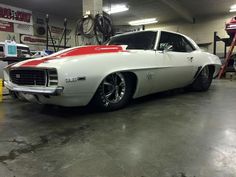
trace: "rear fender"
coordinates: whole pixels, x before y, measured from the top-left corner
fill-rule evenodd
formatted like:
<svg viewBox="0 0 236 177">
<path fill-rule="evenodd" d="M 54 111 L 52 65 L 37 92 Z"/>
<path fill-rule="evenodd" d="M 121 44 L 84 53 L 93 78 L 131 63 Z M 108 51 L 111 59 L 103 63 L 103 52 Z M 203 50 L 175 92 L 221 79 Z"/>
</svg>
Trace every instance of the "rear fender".
<svg viewBox="0 0 236 177">
<path fill-rule="evenodd" d="M 198 67 L 198 69 L 194 77 L 194 80 L 196 80 L 199 75 L 204 68 L 206 67 L 210 67 L 211 69 L 212 74 L 213 72 L 213 78 L 217 77 L 218 73 L 219 73 L 220 65 L 212 64 L 206 64 L 206 65 Z"/>
</svg>

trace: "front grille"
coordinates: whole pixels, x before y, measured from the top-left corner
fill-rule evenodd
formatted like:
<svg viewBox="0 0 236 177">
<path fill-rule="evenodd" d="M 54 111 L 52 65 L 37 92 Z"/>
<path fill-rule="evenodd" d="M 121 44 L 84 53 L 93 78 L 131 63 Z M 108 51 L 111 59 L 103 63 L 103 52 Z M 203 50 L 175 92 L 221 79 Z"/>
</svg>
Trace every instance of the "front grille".
<svg viewBox="0 0 236 177">
<path fill-rule="evenodd" d="M 15 70 L 11 70 L 10 73 L 10 78 L 12 83 L 19 85 L 39 86 L 46 86 L 47 84 L 47 74 L 46 70 L 41 70 L 25 69 L 26 70 L 21 69 L 17 69 Z"/>
</svg>

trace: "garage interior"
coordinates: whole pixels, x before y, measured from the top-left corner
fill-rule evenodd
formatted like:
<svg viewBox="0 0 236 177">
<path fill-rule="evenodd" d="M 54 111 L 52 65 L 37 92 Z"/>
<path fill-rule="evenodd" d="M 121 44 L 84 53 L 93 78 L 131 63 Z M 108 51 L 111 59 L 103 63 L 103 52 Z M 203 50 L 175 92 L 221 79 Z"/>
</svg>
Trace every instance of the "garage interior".
<svg viewBox="0 0 236 177">
<path fill-rule="evenodd" d="M 183 89 L 176 89 L 150 95 L 132 100 L 128 106 L 119 110 L 108 112 L 99 111 L 88 106 L 82 107 L 64 107 L 35 104 L 13 98 L 4 86 L 0 87 L 0 177 L 118 177 L 232 177 L 236 176 L 236 111 L 235 107 L 236 99 L 236 73 L 236 60 L 231 53 L 228 59 L 232 66 L 226 65 L 224 77 L 214 79 L 210 88 L 207 92 L 190 92 Z M 103 11 L 110 17 L 116 34 L 146 30 L 164 30 L 176 32 L 189 36 L 197 43 L 202 50 L 217 55 L 224 65 L 232 40 L 226 31 L 226 25 L 236 14 L 235 0 L 200 0 L 196 1 L 190 0 L 78 0 L 62 1 L 64 0 L 37 1 L 23 0 L 19 1 L 15 0 L 8 1 L 0 0 L 0 41 L 13 40 L 17 43 L 27 45 L 32 52 L 54 50 L 53 41 L 54 39 L 58 50 L 69 47 L 97 44 L 95 36 L 87 37 L 77 32 L 80 19 L 87 15 L 94 15 Z M 32 15 L 30 24 L 13 22 L 4 18 L 2 8 L 25 9 Z M 132 27 L 130 21 L 152 18 L 156 22 L 152 24 L 141 24 Z M 0 85 L 4 82 L 3 68 L 12 62 L 0 59 Z M 48 13 L 50 30 L 53 35 L 46 40 L 46 17 Z M 127 8 L 122 12 L 110 13 L 114 5 L 121 5 Z"/>
</svg>

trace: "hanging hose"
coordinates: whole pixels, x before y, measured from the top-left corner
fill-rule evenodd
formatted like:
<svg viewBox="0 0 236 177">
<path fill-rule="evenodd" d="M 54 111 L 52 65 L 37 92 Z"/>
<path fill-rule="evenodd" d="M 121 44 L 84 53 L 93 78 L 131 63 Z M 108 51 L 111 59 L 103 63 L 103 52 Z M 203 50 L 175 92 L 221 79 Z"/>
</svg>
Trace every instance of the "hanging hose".
<svg viewBox="0 0 236 177">
<path fill-rule="evenodd" d="M 97 14 L 95 17 L 95 23 L 94 21 L 95 25 L 94 30 L 95 36 L 97 40 L 98 43 L 101 44 L 108 40 L 114 35 L 113 30 L 112 21 L 108 16 L 104 15 Z"/>
<path fill-rule="evenodd" d="M 94 37 L 94 19 L 91 15 L 87 15 L 85 16 L 78 21 L 76 29 L 77 34 L 79 34 L 87 38 L 91 38 Z"/>
<path fill-rule="evenodd" d="M 79 43 L 79 41 L 78 36 L 81 35 L 81 39 L 86 38 L 92 39 L 90 38 L 96 37 L 97 43 L 100 44 L 101 44 L 110 39 L 111 36 L 113 36 L 113 31 L 112 22 L 110 18 L 108 16 L 97 14 L 94 19 L 92 15 L 89 15 L 85 16 L 79 20 L 77 22 L 75 34 L 75 44 L 78 45 Z"/>
</svg>

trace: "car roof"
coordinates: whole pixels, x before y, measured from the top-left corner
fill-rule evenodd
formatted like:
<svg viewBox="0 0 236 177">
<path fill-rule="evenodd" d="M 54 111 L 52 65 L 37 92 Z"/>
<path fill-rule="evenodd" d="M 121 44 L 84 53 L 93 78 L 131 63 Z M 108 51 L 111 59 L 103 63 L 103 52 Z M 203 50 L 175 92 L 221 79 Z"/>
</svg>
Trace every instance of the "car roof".
<svg viewBox="0 0 236 177">
<path fill-rule="evenodd" d="M 29 46 L 22 44 L 17 43 L 15 44 L 19 47 L 25 47 L 29 48 Z M 5 45 L 5 42 L 0 42 L 0 45 Z"/>
<path fill-rule="evenodd" d="M 143 31 L 139 31 L 131 32 L 127 32 L 122 34 L 118 34 L 113 37 L 122 36 L 123 36 L 131 34 L 134 34 L 146 32 L 157 32 L 161 30 L 145 30 Z"/>
<path fill-rule="evenodd" d="M 167 30 L 157 30 L 161 32 L 166 32 L 180 35 L 185 37 L 189 39 L 189 37 L 181 33 L 176 32 Z"/>
<path fill-rule="evenodd" d="M 121 34 L 115 35 L 117 36 L 121 36 L 125 35 L 138 33 L 149 32 L 167 32 L 176 34 L 181 35 L 187 37 L 186 35 L 176 32 L 172 31 L 165 30 L 161 30 L 157 29 L 158 30 L 145 30 L 141 31 L 129 32 Z"/>
</svg>

